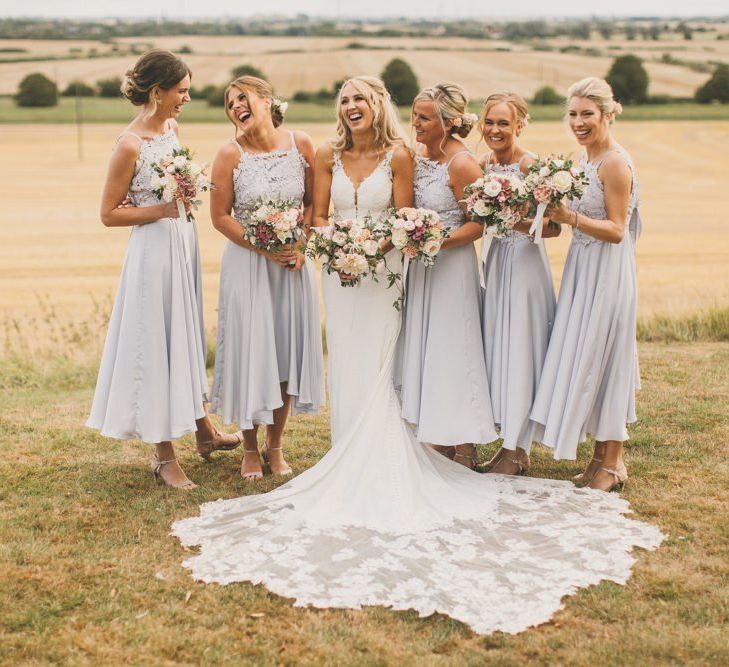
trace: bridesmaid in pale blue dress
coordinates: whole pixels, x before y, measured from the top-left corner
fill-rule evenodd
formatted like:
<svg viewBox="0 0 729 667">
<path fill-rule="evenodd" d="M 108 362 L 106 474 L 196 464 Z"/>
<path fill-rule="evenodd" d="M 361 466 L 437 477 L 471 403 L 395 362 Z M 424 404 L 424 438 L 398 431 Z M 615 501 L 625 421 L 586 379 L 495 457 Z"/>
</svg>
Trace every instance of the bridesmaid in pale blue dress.
<svg viewBox="0 0 729 667">
<path fill-rule="evenodd" d="M 572 85 L 568 92 L 568 118 L 570 128 L 587 153 L 582 163 L 590 180 L 581 200 L 547 209 L 554 222 L 572 227 L 573 236 L 563 274 L 554 325 L 545 363 L 531 416 L 538 426 L 536 438 L 551 448 L 556 459 L 575 459 L 578 445 L 592 432 L 596 441 L 593 459 L 576 481 L 592 488 L 607 490 L 621 488 L 628 476 L 623 457 L 623 442 L 629 438 L 626 425 L 635 422 L 635 391 L 639 386 L 636 335 L 637 299 L 635 245 L 640 229 L 635 171 L 629 155 L 613 138 L 609 127 L 622 108 L 614 99 L 610 86 L 604 80 L 592 77 Z"/>
<path fill-rule="evenodd" d="M 283 109 L 279 100 L 274 99 L 270 85 L 258 77 L 244 76 L 233 81 L 226 90 L 226 112 L 236 129 L 236 138 L 222 146 L 214 163 L 212 179 L 216 187 L 211 198 L 211 215 L 215 228 L 229 239 L 222 258 L 215 370 L 211 401 L 213 412 L 220 414 L 226 423 L 237 422 L 243 431 L 245 451 L 240 472 L 246 481 L 259 480 L 263 474 L 257 441 L 258 426 L 266 425 L 266 442 L 263 457 L 273 474 L 289 475 L 293 472 L 284 459 L 281 440 L 289 413 L 315 413 L 324 402 L 323 358 L 318 293 L 313 267 L 299 249 L 292 248 L 276 253 L 258 249 L 243 238 L 242 222 L 261 199 L 290 200 L 304 205 L 304 229 L 309 228 L 311 218 L 312 162 L 315 152 L 309 135 L 282 130 Z"/>
<path fill-rule="evenodd" d="M 415 155 L 414 206 L 436 211 L 450 233 L 431 267 L 413 261 L 407 273 L 406 295 L 395 369 L 395 384 L 401 395 L 403 419 L 414 425 L 417 440 L 435 445 L 446 456 L 453 452 L 455 461 L 472 469 L 477 464 L 474 443 L 491 442 L 497 438 L 491 408 L 482 343 L 480 293 L 477 260 L 473 242 L 482 234 L 482 225 L 467 219 L 459 202 L 463 197 L 463 188 L 482 176 L 477 162 L 460 138 L 468 135 L 477 118 L 467 112 L 468 98 L 462 87 L 453 83 L 440 83 L 421 92 L 414 100 L 411 122 L 422 151 Z"/>
<path fill-rule="evenodd" d="M 196 487 L 179 467 L 171 441 L 195 431 L 199 454 L 207 459 L 213 450 L 235 448 L 242 438 L 218 433 L 205 412 L 204 401 L 208 389 L 205 365 L 205 344 L 202 317 L 201 271 L 195 221 L 183 222 L 178 216 L 176 203 L 161 203 L 152 190 L 152 165 L 180 146 L 175 119 L 189 98 L 190 72 L 185 63 L 168 51 L 153 50 L 143 55 L 127 74 L 121 91 L 134 105 L 144 107 L 119 138 L 112 155 L 101 205 L 101 220 L 106 227 L 132 227 L 119 286 L 108 329 L 88 426 L 111 438 L 142 440 L 156 445 L 152 466 L 155 476 L 171 487 L 189 489 Z"/>
<path fill-rule="evenodd" d="M 525 474 L 529 468 L 533 429 L 529 416 L 545 357 L 555 310 L 555 299 L 551 273 L 544 246 L 535 244 L 528 234 L 530 222 L 520 222 L 502 238 L 485 239 L 484 256 L 484 292 L 483 337 L 487 372 L 493 412 L 503 445 L 484 467 L 495 474 Z M 480 127 L 482 135 L 491 152 L 484 156 L 481 163 L 485 171 L 516 175 L 525 174 L 536 157 L 519 145 L 518 138 L 528 122 L 528 109 L 525 101 L 514 93 L 495 93 L 485 100 Z M 560 226 L 544 224 L 543 237 L 557 236 Z"/>
</svg>

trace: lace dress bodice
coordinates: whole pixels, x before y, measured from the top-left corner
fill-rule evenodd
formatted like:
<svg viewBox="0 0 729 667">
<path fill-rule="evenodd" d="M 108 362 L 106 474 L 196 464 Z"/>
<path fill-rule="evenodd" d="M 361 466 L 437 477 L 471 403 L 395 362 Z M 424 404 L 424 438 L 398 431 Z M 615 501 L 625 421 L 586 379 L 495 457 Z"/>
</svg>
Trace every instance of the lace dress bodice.
<svg viewBox="0 0 729 667">
<path fill-rule="evenodd" d="M 445 228 L 453 230 L 461 226 L 467 220 L 449 184 L 449 169 L 450 161 L 446 163 L 441 163 L 422 156 L 416 156 L 414 179 L 414 206 L 420 208 L 426 208 L 437 212 Z"/>
<path fill-rule="evenodd" d="M 261 199 L 283 200 L 291 200 L 298 203 L 302 203 L 305 192 L 305 171 L 309 164 L 298 150 L 292 133 L 291 148 L 256 154 L 243 150 L 238 143 L 234 142 L 240 152 L 240 160 L 233 174 L 234 196 L 234 217 L 238 220 L 244 220 Z"/>
<path fill-rule="evenodd" d="M 504 174 L 512 176 L 521 176 L 521 162 L 519 161 L 507 164 L 493 163 L 487 161 L 485 168 L 485 173 L 491 173 Z M 528 234 L 523 233 L 515 230 L 507 230 L 504 234 L 498 241 L 502 243 L 520 243 L 533 242 L 532 237 Z"/>
<path fill-rule="evenodd" d="M 124 134 L 128 134 L 137 138 L 140 142 L 139 155 L 136 162 L 134 175 L 129 190 L 129 195 L 134 206 L 145 207 L 159 204 L 160 200 L 154 193 L 151 183 L 154 172 L 151 166 L 181 147 L 179 140 L 174 130 L 170 128 L 162 134 L 154 136 L 150 139 L 145 139 L 127 130 Z"/>
<path fill-rule="evenodd" d="M 584 155 L 580 161 L 580 165 L 589 179 L 589 183 L 585 188 L 583 195 L 580 199 L 566 202 L 569 208 L 592 219 L 601 220 L 607 219 L 608 214 L 606 209 L 603 186 L 598 173 L 604 158 L 595 163 L 589 162 Z M 631 159 L 622 149 L 619 153 L 625 157 L 633 176 L 633 182 L 627 215 L 630 234 L 625 234 L 626 237 L 631 236 L 635 242 L 640 232 L 641 223 L 638 211 L 639 198 L 638 193 L 639 189 L 635 176 L 634 167 Z M 572 228 L 573 242 L 588 245 L 603 242 L 579 230 Z"/>
<path fill-rule="evenodd" d="M 392 174 L 391 161 L 395 149 L 391 149 L 368 176 L 366 176 L 357 189 L 346 172 L 342 163 L 340 153 L 335 152 L 332 172 L 331 195 L 331 201 L 335 218 L 340 219 L 361 219 L 367 216 L 379 216 L 391 206 L 392 198 Z"/>
</svg>

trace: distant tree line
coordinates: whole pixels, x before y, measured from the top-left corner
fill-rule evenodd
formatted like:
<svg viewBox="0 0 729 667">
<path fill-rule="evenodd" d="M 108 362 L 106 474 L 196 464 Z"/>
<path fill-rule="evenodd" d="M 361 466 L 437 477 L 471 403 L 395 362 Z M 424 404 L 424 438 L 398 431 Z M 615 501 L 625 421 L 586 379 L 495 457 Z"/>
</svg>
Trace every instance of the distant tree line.
<svg viewBox="0 0 729 667">
<path fill-rule="evenodd" d="M 626 55 L 615 58 L 606 76 L 613 89 L 616 99 L 625 104 L 667 103 L 676 100 L 667 96 L 648 96 L 649 76 L 640 58 L 632 55 Z M 387 63 L 380 75 L 394 100 L 399 106 L 410 106 L 419 90 L 419 82 L 410 65 L 404 59 L 396 58 Z M 16 104 L 23 107 L 54 106 L 58 103 L 59 92 L 55 83 L 42 73 L 33 73 L 26 76 L 21 82 L 15 97 Z M 729 103 L 729 65 L 718 64 L 710 77 L 695 93 L 694 100 L 700 103 Z M 120 97 L 121 79 L 116 76 L 96 81 L 93 86 L 79 80 L 73 81 L 61 92 L 60 96 L 101 97 Z M 330 103 L 336 96 L 343 81 L 335 81 L 329 88 L 323 87 L 316 91 L 296 91 L 291 98 L 296 102 Z M 191 88 L 191 96 L 195 99 L 205 99 L 210 106 L 224 106 L 225 86 L 209 85 L 200 88 Z M 535 104 L 550 105 L 564 103 L 564 98 L 552 86 L 544 86 L 537 91 L 531 101 Z M 251 75 L 266 79 L 265 73 L 251 64 L 243 64 L 230 71 L 233 79 L 246 75 Z"/>
<path fill-rule="evenodd" d="M 237 35 L 294 36 L 334 36 L 399 37 L 403 36 L 458 37 L 485 39 L 529 40 L 559 37 L 587 40 L 598 35 L 608 40 L 618 32 L 630 40 L 638 38 L 656 40 L 667 34 L 680 35 L 685 39 L 692 39 L 694 32 L 706 32 L 712 20 L 669 22 L 658 19 L 617 19 L 612 21 L 604 19 L 576 20 L 567 19 L 548 21 L 497 22 L 478 20 L 448 21 L 444 22 L 424 20 L 395 22 L 382 20 L 357 20 L 335 21 L 311 18 L 303 13 L 293 18 L 269 18 L 208 21 L 144 20 L 121 20 L 111 21 L 0 18 L 0 39 L 74 39 L 106 41 L 122 37 L 154 37 L 176 35 L 233 36 Z"/>
</svg>

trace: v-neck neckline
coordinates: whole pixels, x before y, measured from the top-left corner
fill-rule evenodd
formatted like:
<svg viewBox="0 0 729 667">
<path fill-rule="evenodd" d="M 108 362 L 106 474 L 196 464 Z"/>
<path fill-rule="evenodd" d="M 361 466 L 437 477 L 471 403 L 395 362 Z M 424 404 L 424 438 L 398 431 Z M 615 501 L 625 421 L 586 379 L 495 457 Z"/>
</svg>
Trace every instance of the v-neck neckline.
<svg viewBox="0 0 729 667">
<path fill-rule="evenodd" d="M 355 194 L 355 200 L 356 202 L 357 195 L 364 183 L 374 175 L 383 164 L 387 158 L 387 152 L 383 157 L 375 166 L 367 176 L 366 176 L 356 185 L 348 173 L 345 167 L 340 154 L 339 161 L 342 172 L 351 186 Z"/>
</svg>

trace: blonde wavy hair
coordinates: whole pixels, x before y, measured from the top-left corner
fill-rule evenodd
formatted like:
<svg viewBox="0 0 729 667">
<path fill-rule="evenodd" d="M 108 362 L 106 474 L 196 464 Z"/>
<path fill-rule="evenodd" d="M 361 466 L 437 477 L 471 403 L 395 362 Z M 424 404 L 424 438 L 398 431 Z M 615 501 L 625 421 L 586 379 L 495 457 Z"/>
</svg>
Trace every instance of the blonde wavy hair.
<svg viewBox="0 0 729 667">
<path fill-rule="evenodd" d="M 478 118 L 475 114 L 468 113 L 468 106 L 469 98 L 464 88 L 456 83 L 442 82 L 421 91 L 415 98 L 413 102 L 413 109 L 416 102 L 429 101 L 434 102 L 441 124 L 446 135 L 451 135 L 455 134 L 463 138 L 467 137 L 474 126 Z M 447 129 L 446 124 L 449 120 L 453 123 L 451 127 Z"/>
<path fill-rule="evenodd" d="M 478 125 L 478 129 L 481 135 L 484 136 L 486 118 L 490 110 L 498 104 L 504 103 L 508 105 L 512 111 L 518 129 L 522 130 L 527 126 L 530 119 L 527 103 L 520 95 L 510 92 L 499 92 L 490 95 L 485 99 Z"/>
<path fill-rule="evenodd" d="M 341 108 L 342 91 L 349 83 L 364 96 L 373 114 L 373 129 L 375 133 L 374 146 L 379 149 L 388 149 L 397 145 L 405 145 L 405 141 L 396 109 L 382 80 L 376 77 L 366 76 L 358 76 L 346 80 L 339 89 L 336 100 L 336 111 L 337 117 L 336 136 L 330 143 L 332 148 L 336 153 L 353 148 L 352 132 L 343 119 Z"/>
<path fill-rule="evenodd" d="M 262 98 L 271 100 L 271 114 L 274 127 L 278 127 L 283 123 L 284 115 L 280 102 L 274 98 L 273 89 L 269 83 L 261 78 L 249 75 L 245 75 L 235 79 L 229 83 L 225 90 L 224 97 L 224 105 L 226 114 L 236 128 L 235 121 L 228 108 L 228 94 L 234 87 L 244 93 L 250 91 Z M 277 105 L 273 102 L 279 102 Z"/>
<path fill-rule="evenodd" d="M 567 105 L 572 97 L 578 97 L 585 98 L 594 102 L 605 117 L 608 123 L 614 122 L 615 116 L 621 114 L 623 109 L 622 104 L 614 99 L 613 91 L 609 83 L 605 80 L 598 77 L 588 77 L 571 85 L 567 92 Z"/>
</svg>

